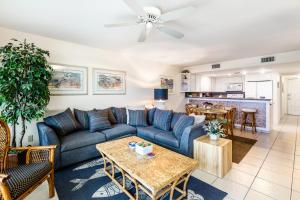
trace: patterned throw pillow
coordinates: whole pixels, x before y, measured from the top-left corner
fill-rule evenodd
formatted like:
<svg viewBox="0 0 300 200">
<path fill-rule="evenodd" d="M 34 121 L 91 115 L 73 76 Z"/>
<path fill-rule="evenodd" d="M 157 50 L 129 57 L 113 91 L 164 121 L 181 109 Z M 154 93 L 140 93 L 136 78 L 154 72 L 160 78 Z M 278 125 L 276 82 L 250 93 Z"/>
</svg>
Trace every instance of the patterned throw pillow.
<svg viewBox="0 0 300 200">
<path fill-rule="evenodd" d="M 110 108 L 102 109 L 95 109 L 93 110 L 99 111 L 103 111 L 107 112 L 108 117 L 108 121 L 109 120 L 111 124 L 116 124 L 117 122 L 117 121 L 112 111 L 112 107 L 108 107 Z"/>
<path fill-rule="evenodd" d="M 172 115 L 172 111 L 170 110 L 161 110 L 157 108 L 154 115 L 154 119 L 153 123 L 154 127 L 155 127 L 162 130 L 168 131 L 170 130 Z"/>
<path fill-rule="evenodd" d="M 90 111 L 84 111 L 76 109 L 74 109 L 74 114 L 77 120 L 81 125 L 84 130 L 85 130 L 89 129 L 89 121 L 88 112 Z"/>
<path fill-rule="evenodd" d="M 121 108 L 113 107 L 112 110 L 118 124 L 127 124 L 127 119 L 126 108 L 124 107 Z"/>
<path fill-rule="evenodd" d="M 152 108 L 148 110 L 147 111 L 147 116 L 148 124 L 153 125 L 154 116 L 156 109 L 157 108 Z"/>
<path fill-rule="evenodd" d="M 185 115 L 182 115 L 177 121 L 174 127 L 173 131 L 175 135 L 175 137 L 179 140 L 180 140 L 182 135 L 185 128 L 194 124 L 194 117 Z"/>
<path fill-rule="evenodd" d="M 182 115 L 187 115 L 184 113 L 178 112 L 174 112 L 172 117 L 171 126 L 172 131 L 173 130 L 175 125 L 178 120 Z"/>
<path fill-rule="evenodd" d="M 108 116 L 106 111 L 101 111 L 99 110 L 97 111 L 93 110 L 95 111 L 90 111 L 88 112 L 89 122 L 90 132 L 94 132 L 103 130 L 111 128 L 111 125 L 109 119 L 108 121 Z"/>
<path fill-rule="evenodd" d="M 81 128 L 80 124 L 78 123 L 73 115 L 69 107 L 68 109 L 61 113 L 57 114 L 53 116 L 50 116 L 46 118 L 44 118 L 44 122 L 49 126 L 53 128 L 59 136 L 64 136 Z"/>
<path fill-rule="evenodd" d="M 148 126 L 147 121 L 147 114 L 145 110 L 128 110 L 129 114 L 129 125 L 134 126 Z"/>
</svg>

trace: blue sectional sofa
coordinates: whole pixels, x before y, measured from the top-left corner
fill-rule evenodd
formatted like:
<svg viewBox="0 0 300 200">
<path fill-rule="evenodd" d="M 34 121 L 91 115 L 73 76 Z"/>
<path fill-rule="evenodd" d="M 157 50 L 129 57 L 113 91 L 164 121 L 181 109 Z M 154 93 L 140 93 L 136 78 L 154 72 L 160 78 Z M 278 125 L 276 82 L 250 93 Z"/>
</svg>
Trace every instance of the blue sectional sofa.
<svg viewBox="0 0 300 200">
<path fill-rule="evenodd" d="M 99 131 L 91 132 L 87 129 L 82 128 L 83 126 L 65 135 L 58 133 L 57 129 L 47 122 L 48 119 L 44 119 L 44 122 L 37 123 L 40 145 L 49 145 L 53 144 L 57 145 L 55 156 L 55 167 L 56 169 L 68 166 L 79 162 L 97 157 L 99 154 L 95 147 L 96 144 L 107 141 L 135 135 L 149 141 L 174 151 L 190 157 L 193 157 L 193 140 L 205 134 L 202 123 L 188 126 L 183 129 L 181 134 L 179 133 L 180 137 L 176 136 L 173 131 L 174 126 L 179 115 L 185 115 L 180 113 L 173 113 L 171 127 L 168 131 L 159 129 L 148 120 L 147 126 L 139 127 L 141 126 L 132 126 L 126 123 L 127 120 L 122 119 L 121 121 L 116 120 L 114 124 L 112 124 L 111 128 Z M 154 113 L 153 111 L 150 117 L 154 117 Z M 149 119 L 149 110 L 146 118 Z"/>
</svg>

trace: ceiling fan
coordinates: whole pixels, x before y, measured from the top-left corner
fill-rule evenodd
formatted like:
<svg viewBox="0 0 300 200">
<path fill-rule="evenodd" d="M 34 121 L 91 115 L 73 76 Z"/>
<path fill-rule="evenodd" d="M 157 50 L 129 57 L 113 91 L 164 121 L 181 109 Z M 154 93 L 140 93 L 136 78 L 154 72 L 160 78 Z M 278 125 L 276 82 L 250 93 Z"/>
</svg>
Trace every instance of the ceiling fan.
<svg viewBox="0 0 300 200">
<path fill-rule="evenodd" d="M 136 0 L 123 0 L 133 11 L 137 16 L 137 21 L 111 24 L 105 24 L 104 26 L 108 28 L 115 27 L 129 26 L 141 24 L 144 24 L 144 27 L 139 37 L 138 42 L 144 42 L 150 34 L 153 29 L 156 29 L 169 35 L 178 39 L 184 38 L 184 34 L 180 32 L 165 26 L 165 22 L 167 22 L 175 20 L 186 15 L 188 15 L 192 13 L 196 8 L 193 6 L 186 7 L 165 13 L 162 13 L 160 9 L 156 7 L 142 7 L 138 4 Z"/>
</svg>

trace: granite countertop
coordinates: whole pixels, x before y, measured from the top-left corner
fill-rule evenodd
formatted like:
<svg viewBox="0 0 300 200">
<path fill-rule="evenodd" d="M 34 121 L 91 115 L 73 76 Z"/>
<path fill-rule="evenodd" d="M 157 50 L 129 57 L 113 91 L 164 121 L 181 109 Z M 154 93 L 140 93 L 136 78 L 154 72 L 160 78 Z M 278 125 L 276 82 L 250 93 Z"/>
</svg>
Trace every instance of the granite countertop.
<svg viewBox="0 0 300 200">
<path fill-rule="evenodd" d="M 262 101 L 271 101 L 271 99 L 265 99 L 249 98 L 235 98 L 219 97 L 187 97 L 185 98 L 198 99 L 213 99 L 211 100 L 216 99 L 221 99 L 228 100 L 226 99 L 231 100 L 247 100 Z"/>
</svg>

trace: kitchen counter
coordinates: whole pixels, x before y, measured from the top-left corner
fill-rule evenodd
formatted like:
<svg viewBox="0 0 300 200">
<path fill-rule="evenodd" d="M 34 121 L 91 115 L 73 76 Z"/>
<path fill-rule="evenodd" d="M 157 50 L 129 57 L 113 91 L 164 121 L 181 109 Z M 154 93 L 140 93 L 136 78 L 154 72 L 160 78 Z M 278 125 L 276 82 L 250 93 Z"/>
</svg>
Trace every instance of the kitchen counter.
<svg viewBox="0 0 300 200">
<path fill-rule="evenodd" d="M 235 98 L 219 97 L 185 97 L 188 99 L 206 99 L 210 100 L 214 99 L 229 100 L 243 100 L 247 101 L 245 100 L 254 101 L 271 101 L 271 99 L 264 99 L 248 98 Z"/>
<path fill-rule="evenodd" d="M 208 102 L 214 104 L 221 104 L 225 106 L 231 107 L 235 107 L 237 110 L 235 118 L 235 125 L 237 128 L 240 127 L 242 116 L 242 109 L 245 108 L 255 109 L 257 111 L 255 115 L 256 115 L 256 121 L 257 131 L 262 132 L 269 132 L 272 128 L 272 101 L 269 99 L 250 99 L 244 98 L 240 99 L 232 98 L 222 98 L 202 97 L 187 97 L 187 103 L 201 105 L 205 102 Z"/>
</svg>

